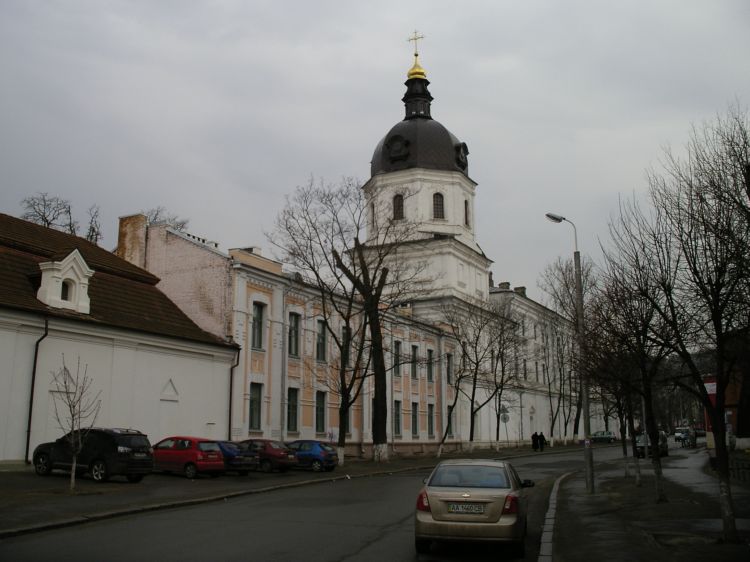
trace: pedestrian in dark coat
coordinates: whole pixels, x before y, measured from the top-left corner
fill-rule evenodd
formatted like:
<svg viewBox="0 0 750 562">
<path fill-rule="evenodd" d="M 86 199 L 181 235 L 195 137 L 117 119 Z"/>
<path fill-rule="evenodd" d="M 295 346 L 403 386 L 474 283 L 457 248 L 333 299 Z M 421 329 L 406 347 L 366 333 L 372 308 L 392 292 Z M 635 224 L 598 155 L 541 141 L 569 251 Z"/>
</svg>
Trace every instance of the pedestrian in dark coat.
<svg viewBox="0 0 750 562">
<path fill-rule="evenodd" d="M 546 439 L 542 431 L 538 436 L 538 443 L 540 451 L 541 452 L 543 452 L 544 448 L 544 447 L 547 443 Z"/>
<path fill-rule="evenodd" d="M 532 442 L 532 447 L 535 452 L 538 450 L 539 446 L 539 438 L 538 433 L 534 432 L 531 438 Z"/>
</svg>

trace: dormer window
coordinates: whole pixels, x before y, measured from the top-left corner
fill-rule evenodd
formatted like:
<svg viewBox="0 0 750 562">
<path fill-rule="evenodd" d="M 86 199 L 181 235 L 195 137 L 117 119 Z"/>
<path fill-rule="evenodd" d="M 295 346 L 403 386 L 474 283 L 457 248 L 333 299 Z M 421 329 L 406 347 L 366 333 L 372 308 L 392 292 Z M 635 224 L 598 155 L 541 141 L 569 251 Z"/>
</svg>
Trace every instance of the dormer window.
<svg viewBox="0 0 750 562">
<path fill-rule="evenodd" d="M 47 306 L 71 310 L 84 314 L 90 314 L 90 300 L 88 294 L 89 281 L 95 272 L 88 266 L 78 250 L 73 250 L 63 261 L 39 263 L 39 267 L 42 273 L 41 283 L 36 297 Z"/>
<path fill-rule="evenodd" d="M 433 219 L 445 219 L 444 200 L 443 195 L 440 193 L 435 193 L 433 196 Z"/>
</svg>

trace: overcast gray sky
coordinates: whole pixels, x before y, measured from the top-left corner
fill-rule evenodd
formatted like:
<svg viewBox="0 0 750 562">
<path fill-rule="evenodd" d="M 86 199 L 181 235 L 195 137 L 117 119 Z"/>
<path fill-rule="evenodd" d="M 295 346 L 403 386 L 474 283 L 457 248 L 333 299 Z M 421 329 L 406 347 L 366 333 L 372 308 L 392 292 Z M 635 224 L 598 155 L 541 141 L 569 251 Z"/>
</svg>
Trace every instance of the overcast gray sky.
<svg viewBox="0 0 750 562">
<path fill-rule="evenodd" d="M 190 232 L 219 242 L 221 249 L 258 244 L 272 254 L 263 232 L 270 230 L 286 196 L 312 176 L 334 182 L 346 175 L 368 180 L 370 159 L 377 142 L 403 115 L 403 83 L 412 61 L 408 35 L 416 28 L 427 37 L 420 44 L 420 59 L 431 81 L 432 115 L 469 146 L 469 174 L 477 183 L 477 240 L 492 260 L 495 281 L 527 286 L 532 297 L 541 299 L 536 279 L 549 261 L 572 252 L 572 229 L 543 220 L 546 211 L 566 215 L 577 224 L 581 251 L 594 257 L 619 198 L 645 192 L 645 168 L 657 166 L 663 146 L 683 146 L 691 126 L 713 118 L 737 100 L 744 109 L 750 104 L 750 4 L 749 0 L 591 1 L 356 2 L 208 1 L 1 0 L 0 5 L 0 211 L 20 216 L 20 200 L 42 190 L 71 200 L 80 221 L 91 204 L 101 205 L 105 247 L 115 247 L 118 217 L 161 205 L 190 220 Z"/>
</svg>

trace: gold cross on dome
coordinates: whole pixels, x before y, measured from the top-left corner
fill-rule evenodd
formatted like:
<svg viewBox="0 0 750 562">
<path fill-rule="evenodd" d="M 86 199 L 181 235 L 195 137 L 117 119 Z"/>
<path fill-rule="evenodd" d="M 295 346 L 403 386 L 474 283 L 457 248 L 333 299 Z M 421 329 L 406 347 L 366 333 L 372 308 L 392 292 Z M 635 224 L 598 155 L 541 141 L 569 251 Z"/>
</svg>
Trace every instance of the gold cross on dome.
<svg viewBox="0 0 750 562">
<path fill-rule="evenodd" d="M 423 35 L 418 34 L 417 30 L 415 30 L 412 36 L 411 36 L 406 40 L 409 42 L 414 42 L 414 52 L 415 56 L 418 55 L 418 40 L 424 39 L 426 37 Z"/>
</svg>

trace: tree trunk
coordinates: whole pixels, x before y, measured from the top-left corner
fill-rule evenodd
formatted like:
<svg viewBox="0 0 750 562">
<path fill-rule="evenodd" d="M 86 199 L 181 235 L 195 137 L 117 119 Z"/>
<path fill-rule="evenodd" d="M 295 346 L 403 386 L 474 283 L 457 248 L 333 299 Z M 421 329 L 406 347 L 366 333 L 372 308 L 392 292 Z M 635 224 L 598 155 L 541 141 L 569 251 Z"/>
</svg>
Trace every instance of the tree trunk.
<svg viewBox="0 0 750 562">
<path fill-rule="evenodd" d="M 75 484 L 77 464 L 77 455 L 73 455 L 72 462 L 70 477 L 70 484 L 69 489 L 72 494 L 75 489 Z"/>
<path fill-rule="evenodd" d="M 388 460 L 387 433 L 387 371 L 384 357 L 383 344 L 379 312 L 375 306 L 366 306 L 370 327 L 374 382 L 373 431 L 374 461 L 379 462 Z"/>
<path fill-rule="evenodd" d="M 727 445 L 726 430 L 723 417 L 724 407 L 724 396 L 717 393 L 717 401 L 716 406 L 711 413 L 711 419 L 715 445 L 715 462 L 716 472 L 719 479 L 719 495 L 721 515 L 723 524 L 722 538 L 726 542 L 738 543 L 739 541 L 731 492 L 729 464 L 729 453 Z"/>
</svg>

